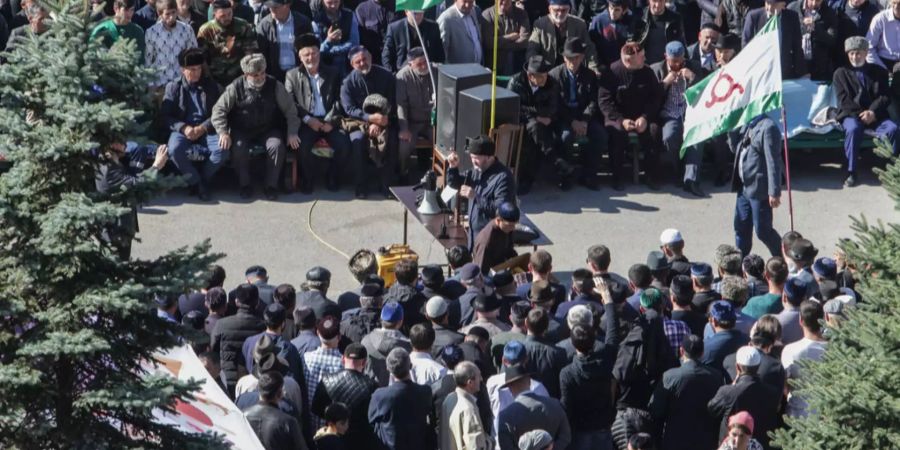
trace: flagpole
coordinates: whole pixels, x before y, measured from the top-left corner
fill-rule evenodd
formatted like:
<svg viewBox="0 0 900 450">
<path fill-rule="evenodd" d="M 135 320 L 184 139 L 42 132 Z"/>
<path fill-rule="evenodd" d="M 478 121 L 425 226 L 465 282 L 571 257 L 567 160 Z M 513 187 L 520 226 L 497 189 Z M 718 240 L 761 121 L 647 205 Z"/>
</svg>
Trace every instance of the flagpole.
<svg viewBox="0 0 900 450">
<path fill-rule="evenodd" d="M 786 185 L 787 185 L 788 203 L 790 222 L 790 227 L 791 231 L 794 231 L 794 220 L 792 202 L 791 180 L 788 144 L 788 138 L 786 122 L 786 112 L 784 107 L 782 104 L 781 112 L 781 116 L 783 128 L 783 141 L 785 165 Z"/>
<path fill-rule="evenodd" d="M 424 40 L 419 29 L 418 21 L 413 16 L 413 24 L 425 57 L 428 68 L 428 72 L 430 81 L 432 86 L 432 104 L 435 105 L 437 92 L 435 81 L 433 77 L 433 72 L 430 60 Z M 421 12 L 424 14 L 424 11 Z"/>
<path fill-rule="evenodd" d="M 499 29 L 500 1 L 496 0 L 494 5 L 495 13 L 494 21 L 493 52 L 492 79 L 491 86 L 491 101 L 490 130 L 493 130 L 495 126 L 496 104 L 496 94 L 497 72 L 498 51 Z"/>
</svg>

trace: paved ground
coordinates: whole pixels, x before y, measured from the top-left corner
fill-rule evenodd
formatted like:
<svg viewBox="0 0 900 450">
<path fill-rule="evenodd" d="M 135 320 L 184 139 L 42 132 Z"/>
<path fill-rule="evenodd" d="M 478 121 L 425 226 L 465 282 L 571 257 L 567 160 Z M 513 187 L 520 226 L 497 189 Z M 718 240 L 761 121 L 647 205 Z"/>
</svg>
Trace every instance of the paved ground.
<svg viewBox="0 0 900 450">
<path fill-rule="evenodd" d="M 141 242 L 135 244 L 135 257 L 151 258 L 168 250 L 211 238 L 214 251 L 228 254 L 220 263 L 227 269 L 229 286 L 239 282 L 247 265 L 262 264 L 267 267 L 272 283 L 290 282 L 298 287 L 307 269 L 319 264 L 333 271 L 333 290 L 343 290 L 356 285 L 346 268 L 346 259 L 316 240 L 309 232 L 310 225 L 322 238 L 345 253 L 402 242 L 402 208 L 398 202 L 382 200 L 354 200 L 349 189 L 334 194 L 321 189 L 312 196 L 298 194 L 284 195 L 276 202 L 262 200 L 242 201 L 235 191 L 216 192 L 216 202 L 204 205 L 178 192 L 143 207 L 140 218 Z M 629 185 L 622 194 L 607 188 L 595 193 L 581 188 L 565 193 L 545 184 L 536 186 L 533 192 L 521 200 L 523 210 L 555 243 L 547 249 L 554 255 L 554 269 L 563 276 L 584 264 L 586 247 L 600 242 L 612 248 L 614 270 L 624 274 L 632 263 L 645 261 L 647 253 L 657 248 L 659 232 L 668 227 L 678 227 L 686 238 L 686 253 L 691 259 L 711 261 L 715 247 L 721 243 L 733 243 L 732 220 L 734 197 L 726 188 L 713 188 L 710 174 L 705 174 L 703 186 L 709 197 L 702 199 L 692 198 L 670 183 L 657 193 L 641 185 Z M 883 163 L 871 154 L 866 157 L 860 186 L 852 189 L 841 189 L 842 175 L 837 163 L 843 154 L 838 149 L 816 153 L 796 152 L 792 155 L 794 216 L 795 228 L 813 241 L 824 255 L 830 255 L 838 239 L 852 236 L 850 215 L 900 222 L 900 214 L 869 168 Z M 422 227 L 410 224 L 410 243 L 423 262 L 445 262 L 443 252 Z M 786 195 L 782 207 L 775 211 L 775 227 L 781 234 L 790 228 Z M 764 246 L 758 240 L 753 247 L 766 258 Z M 307 219 L 316 197 L 311 222 Z"/>
</svg>

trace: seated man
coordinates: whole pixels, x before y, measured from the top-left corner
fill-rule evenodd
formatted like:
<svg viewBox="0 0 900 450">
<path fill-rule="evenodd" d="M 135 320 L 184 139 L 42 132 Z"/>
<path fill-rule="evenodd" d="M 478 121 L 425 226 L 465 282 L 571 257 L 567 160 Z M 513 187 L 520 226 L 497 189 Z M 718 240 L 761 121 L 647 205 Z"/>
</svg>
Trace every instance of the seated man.
<svg viewBox="0 0 900 450">
<path fill-rule="evenodd" d="M 633 132 L 638 135 L 640 148 L 645 154 L 646 184 L 653 189 L 659 189 L 655 174 L 659 136 L 659 128 L 656 121 L 663 98 L 663 91 L 653 71 L 645 65 L 644 51 L 640 43 L 636 41 L 637 36 L 633 36 L 622 48 L 620 60 L 612 64 L 609 70 L 602 74 L 598 91 L 599 105 L 605 117 L 605 126 L 610 139 L 609 145 L 610 161 L 612 172 L 612 185 L 615 190 L 622 190 L 622 166 L 625 149 L 629 142 L 628 134 Z"/>
<path fill-rule="evenodd" d="M 850 188 L 856 184 L 856 163 L 860 143 L 865 129 L 874 129 L 878 136 L 889 140 L 893 146 L 893 155 L 898 155 L 897 125 L 888 118 L 887 109 L 890 103 L 888 95 L 888 74 L 885 69 L 875 64 L 866 62 L 868 43 L 862 36 L 849 37 L 845 42 L 845 49 L 852 67 L 841 67 L 834 72 L 833 85 L 839 108 L 837 118 L 841 123 L 845 131 L 844 145 L 848 172 L 844 185 Z"/>
<path fill-rule="evenodd" d="M 320 64 L 319 40 L 312 34 L 305 34 L 295 40 L 301 66 L 290 70 L 287 74 L 285 87 L 297 107 L 299 117 L 302 121 L 299 132 L 300 140 L 300 169 L 302 173 L 301 190 L 304 194 L 312 194 L 316 172 L 316 156 L 312 151 L 314 143 L 323 137 L 334 152 L 328 164 L 326 175 L 326 187 L 332 191 L 338 190 L 340 183 L 340 171 L 346 164 L 350 149 L 349 139 L 340 127 L 342 115 L 339 101 L 341 81 L 338 77 L 338 70 L 332 67 Z"/>
<path fill-rule="evenodd" d="M 370 53 L 363 46 L 356 46 L 350 51 L 349 55 L 353 71 L 344 79 L 341 89 L 341 104 L 346 115 L 351 119 L 355 119 L 352 124 L 345 123 L 345 131 L 349 132 L 352 148 L 352 160 L 356 168 L 356 198 L 366 198 L 368 194 L 368 177 L 364 174 L 367 161 L 372 160 L 378 168 L 382 193 L 387 199 L 391 196 L 388 189 L 395 173 L 397 146 L 397 124 L 396 115 L 391 113 L 391 105 L 396 105 L 396 80 L 392 74 L 382 67 L 372 65 Z"/>
<path fill-rule="evenodd" d="M 664 91 L 664 98 L 658 124 L 661 131 L 661 143 L 664 150 L 675 157 L 677 171 L 682 162 L 684 166 L 683 181 L 684 190 L 698 197 L 705 196 L 698 184 L 699 167 L 702 162 L 702 153 L 700 147 L 692 146 L 686 149 L 682 158 L 681 152 L 686 104 L 684 94 L 687 88 L 699 80 L 698 73 L 703 70 L 695 66 L 693 62 L 685 59 L 685 47 L 680 41 L 672 41 L 667 44 L 665 50 L 665 59 L 651 66 Z"/>
<path fill-rule="evenodd" d="M 490 273 L 491 268 L 502 263 L 515 256 L 514 243 L 512 234 L 520 218 L 519 208 L 513 203 L 503 202 L 497 210 L 497 216 L 484 228 L 480 231 L 476 237 L 473 250 L 473 262 L 479 266 L 486 273 Z"/>
<path fill-rule="evenodd" d="M 281 82 L 266 74 L 266 61 L 260 53 L 244 56 L 240 63 L 244 75 L 230 84 L 213 108 L 212 123 L 219 137 L 219 146 L 224 150 L 231 150 L 233 163 L 238 174 L 241 198 L 249 198 L 253 191 L 250 185 L 250 149 L 256 145 L 264 145 L 266 154 L 266 169 L 264 194 L 269 201 L 277 199 L 277 187 L 286 152 L 283 140 L 285 133 L 281 126 L 282 121 L 286 121 L 288 133 L 287 141 L 292 149 L 298 149 L 300 142 L 295 130 L 299 130 L 300 123 L 295 105 Z"/>
<path fill-rule="evenodd" d="M 417 139 L 421 137 L 431 142 L 433 138 L 433 128 L 431 122 L 431 114 L 434 108 L 434 95 L 429 72 L 429 67 L 422 47 L 415 47 L 409 50 L 408 61 L 396 76 L 397 110 L 399 129 L 399 162 L 401 179 L 404 184 L 408 181 L 410 158 L 416 146 Z"/>
<path fill-rule="evenodd" d="M 213 19 L 204 24 L 198 32 L 197 40 L 200 48 L 204 50 L 208 60 L 210 73 L 215 81 L 225 87 L 237 78 L 241 77 L 241 68 L 239 63 L 245 55 L 253 54 L 258 48 L 257 37 L 252 25 L 242 19 L 234 17 L 232 3 L 228 0 L 214 0 L 211 5 L 213 12 Z"/>
<path fill-rule="evenodd" d="M 601 154 L 606 151 L 607 137 L 605 131 L 598 117 L 597 96 L 598 80 L 596 74 L 585 66 L 586 43 L 580 38 L 575 37 L 567 39 L 563 52 L 564 63 L 559 65 L 550 71 L 549 76 L 559 84 L 560 102 L 559 113 L 557 117 L 556 131 L 559 142 L 569 152 L 575 144 L 580 143 L 580 152 L 583 166 L 581 178 L 581 183 L 589 189 L 598 190 L 597 177 Z M 568 189 L 571 185 L 571 179 L 566 179 L 561 187 Z"/>
<path fill-rule="evenodd" d="M 716 64 L 715 45 L 720 35 L 719 28 L 713 23 L 705 23 L 701 25 L 698 41 L 687 48 L 687 59 L 697 66 L 703 69 L 703 72 L 698 74 L 701 79 L 716 69 Z"/>
<path fill-rule="evenodd" d="M 539 161 L 542 155 L 555 166 L 561 188 L 565 188 L 570 185 L 568 179 L 575 169 L 563 159 L 557 151 L 553 133 L 552 123 L 559 111 L 559 84 L 549 77 L 550 64 L 540 54 L 530 57 L 524 69 L 510 79 L 508 88 L 520 96 L 520 120 L 525 128 L 524 144 L 520 158 L 519 186 L 518 195 L 526 195 L 530 190 L 538 171 Z"/>
<path fill-rule="evenodd" d="M 187 176 L 188 187 L 192 195 L 198 195 L 201 200 L 209 201 L 209 182 L 227 157 L 219 147 L 217 136 L 211 122 L 212 110 L 222 91 L 212 78 L 203 74 L 204 55 L 201 49 L 193 48 L 182 51 L 178 57 L 181 68 L 181 77 L 167 84 L 165 94 L 160 111 L 161 121 L 169 130 L 168 151 L 172 160 L 181 173 Z M 204 161 L 202 176 L 194 166 L 194 161 Z"/>
<path fill-rule="evenodd" d="M 145 39 L 144 30 L 132 21 L 136 0 L 115 0 L 113 4 L 114 15 L 110 18 L 103 21 L 94 27 L 91 33 L 91 39 L 100 37 L 104 46 L 110 47 L 120 39 L 124 38 L 133 40 L 138 52 L 137 57 L 139 58 L 136 62 L 139 64 L 143 64 L 145 60 Z M 1 42 L 5 48 L 5 29 L 0 36 L 4 40 Z"/>
</svg>

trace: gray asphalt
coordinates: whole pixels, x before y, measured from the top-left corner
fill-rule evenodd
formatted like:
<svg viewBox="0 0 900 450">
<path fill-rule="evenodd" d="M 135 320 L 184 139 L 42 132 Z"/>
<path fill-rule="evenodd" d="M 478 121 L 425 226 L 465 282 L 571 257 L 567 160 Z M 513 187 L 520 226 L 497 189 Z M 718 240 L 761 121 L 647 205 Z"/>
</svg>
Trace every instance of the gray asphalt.
<svg viewBox="0 0 900 450">
<path fill-rule="evenodd" d="M 267 267 L 272 284 L 287 282 L 299 286 L 307 269 L 320 264 L 333 272 L 333 292 L 356 286 L 347 268 L 347 259 L 315 239 L 309 231 L 310 226 L 323 239 L 347 255 L 362 247 L 372 249 L 402 241 L 402 205 L 373 195 L 367 200 L 355 200 L 350 189 L 331 194 L 320 187 L 314 195 L 287 194 L 275 201 L 239 199 L 236 189 L 217 190 L 213 203 L 203 204 L 181 192 L 173 192 L 140 209 L 140 242 L 135 243 L 134 257 L 151 258 L 176 248 L 211 239 L 213 251 L 227 254 L 220 262 L 228 273 L 227 287 L 240 283 L 245 268 L 258 263 Z M 647 253 L 658 248 L 660 231 L 671 226 L 680 229 L 686 241 L 685 254 L 692 260 L 711 261 L 717 244 L 734 242 L 732 227 L 734 196 L 727 188 L 713 188 L 711 174 L 704 173 L 703 186 L 708 198 L 697 199 L 685 193 L 670 180 L 657 193 L 642 185 L 627 185 L 626 192 L 617 192 L 605 186 L 599 193 L 580 188 L 563 193 L 547 182 L 536 185 L 532 193 L 521 199 L 522 209 L 554 243 L 548 249 L 554 258 L 554 270 L 562 277 L 584 264 L 586 248 L 594 244 L 605 244 L 612 250 L 612 270 L 625 274 L 631 264 L 645 261 Z M 793 151 L 792 156 L 794 226 L 818 247 L 820 256 L 831 255 L 839 239 L 852 236 L 850 215 L 900 223 L 900 214 L 870 169 L 885 162 L 869 154 L 864 159 L 860 185 L 851 189 L 842 188 L 843 175 L 839 167 L 842 150 Z M 418 223 L 410 223 L 409 242 L 423 263 L 445 263 L 443 250 Z M 774 224 L 780 234 L 791 229 L 786 193 L 781 207 L 776 210 Z M 757 240 L 753 250 L 768 258 L 765 247 Z M 307 219 L 315 199 L 312 222 Z"/>
</svg>

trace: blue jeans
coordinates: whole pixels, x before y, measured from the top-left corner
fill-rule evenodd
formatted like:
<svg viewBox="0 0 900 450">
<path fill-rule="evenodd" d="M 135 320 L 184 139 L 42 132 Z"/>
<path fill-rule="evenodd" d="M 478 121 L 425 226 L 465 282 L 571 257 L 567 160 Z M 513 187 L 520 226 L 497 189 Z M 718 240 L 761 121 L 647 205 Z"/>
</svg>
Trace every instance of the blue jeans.
<svg viewBox="0 0 900 450">
<path fill-rule="evenodd" d="M 606 430 L 602 431 L 572 431 L 572 440 L 567 449 L 572 450 L 614 450 L 614 445 L 610 431 Z"/>
<path fill-rule="evenodd" d="M 680 154 L 683 141 L 683 119 L 663 119 L 661 130 L 661 136 L 663 149 L 668 153 L 675 155 L 677 161 L 682 161 Z M 683 181 L 697 181 L 700 166 L 703 156 L 702 149 L 698 146 L 691 146 L 686 149 L 683 160 L 684 168 Z"/>
<path fill-rule="evenodd" d="M 865 129 L 872 127 L 864 124 L 855 116 L 843 118 L 842 125 L 845 131 L 845 137 L 844 146 L 848 172 L 855 173 L 856 165 L 856 161 L 858 156 L 859 146 Z M 898 140 L 896 136 L 897 129 L 897 125 L 889 119 L 885 119 L 876 125 L 875 132 L 878 137 L 888 139 L 891 143 L 893 147 L 893 154 L 898 156 Z"/>
<path fill-rule="evenodd" d="M 182 132 L 171 132 L 168 143 L 168 154 L 181 173 L 187 176 L 187 182 L 189 186 L 205 186 L 219 169 L 227 158 L 227 154 L 220 149 L 218 143 L 218 136 L 214 134 L 208 134 L 195 141 L 190 141 Z M 188 158 L 188 150 L 192 147 L 197 147 L 205 157 L 202 176 L 194 166 L 192 161 Z"/>
<path fill-rule="evenodd" d="M 734 221 L 735 241 L 743 256 L 748 255 L 751 251 L 753 240 L 752 234 L 754 229 L 758 238 L 765 244 L 772 256 L 781 256 L 781 238 L 778 232 L 772 227 L 773 214 L 767 198 L 761 200 L 747 197 L 740 191 L 736 198 Z"/>
</svg>

